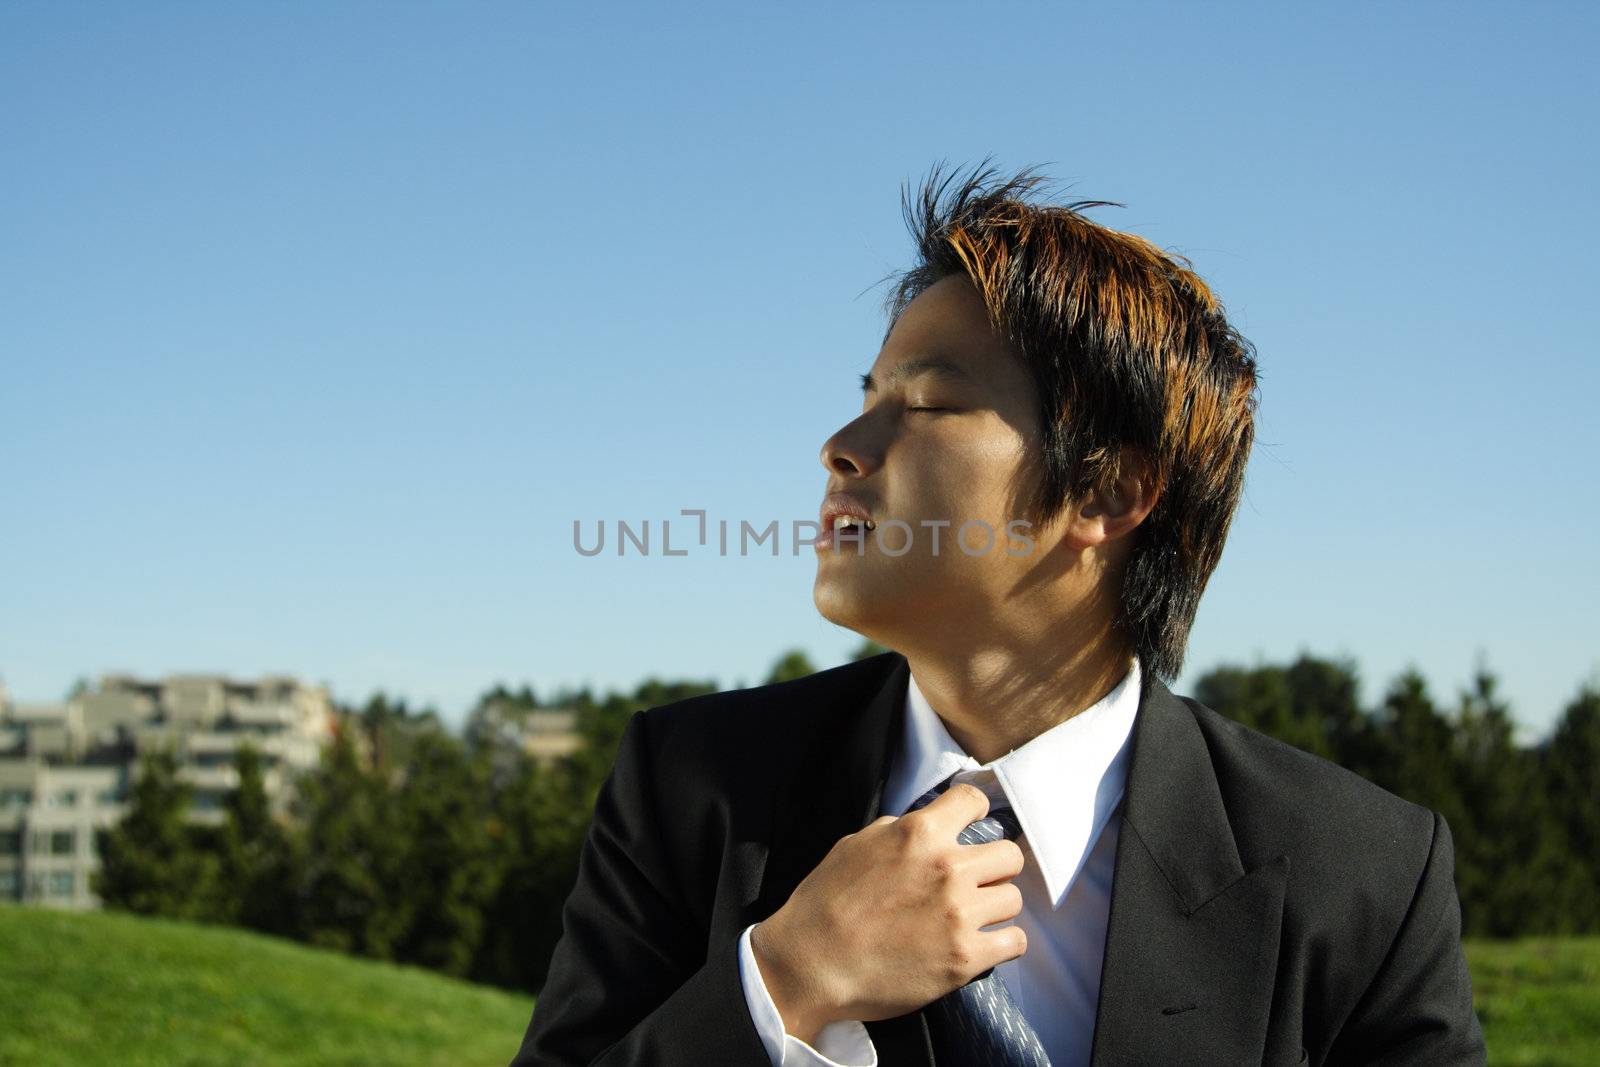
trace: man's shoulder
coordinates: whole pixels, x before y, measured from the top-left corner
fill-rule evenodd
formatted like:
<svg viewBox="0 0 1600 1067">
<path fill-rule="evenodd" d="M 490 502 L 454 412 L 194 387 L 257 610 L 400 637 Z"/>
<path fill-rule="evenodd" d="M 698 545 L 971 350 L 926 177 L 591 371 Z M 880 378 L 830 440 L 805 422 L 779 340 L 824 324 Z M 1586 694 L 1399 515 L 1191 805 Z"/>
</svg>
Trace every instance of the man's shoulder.
<svg viewBox="0 0 1600 1067">
<path fill-rule="evenodd" d="M 1387 790 L 1340 765 L 1237 723 L 1191 697 L 1178 697 L 1190 710 L 1205 740 L 1241 854 L 1247 866 L 1287 853 L 1304 874 L 1338 876 L 1337 881 L 1348 881 L 1352 871 L 1364 868 L 1371 876 L 1403 885 L 1406 891 L 1415 885 L 1434 843 L 1437 822 L 1434 812 Z"/>
<path fill-rule="evenodd" d="M 1443 988 L 1466 974 L 1459 947 L 1459 903 L 1453 883 L 1454 854 L 1448 826 L 1434 811 L 1398 796 L 1331 761 L 1245 727 L 1190 698 L 1180 698 L 1195 720 L 1208 751 L 1242 866 L 1247 873 L 1286 860 L 1280 944 L 1280 975 L 1297 972 L 1307 1014 L 1308 1038 L 1325 1041 L 1367 1003 L 1380 1016 L 1396 1003 L 1417 1004 L 1419 994 L 1405 986 L 1424 968 L 1439 974 L 1435 995 L 1456 999 L 1450 1011 L 1457 1011 L 1465 984 Z M 1362 1058 L 1360 1027 L 1375 1025 L 1359 1020 L 1343 1054 Z M 1481 1062 L 1481 1050 L 1475 1060 L 1452 1054 L 1448 1062 Z"/>
</svg>

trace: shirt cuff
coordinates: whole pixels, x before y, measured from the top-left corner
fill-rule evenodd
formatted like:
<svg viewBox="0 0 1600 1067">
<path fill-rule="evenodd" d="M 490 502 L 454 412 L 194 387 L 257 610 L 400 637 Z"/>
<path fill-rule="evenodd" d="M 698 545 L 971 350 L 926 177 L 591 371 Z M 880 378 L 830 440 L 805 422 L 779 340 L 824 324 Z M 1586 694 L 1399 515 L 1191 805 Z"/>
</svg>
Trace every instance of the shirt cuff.
<svg viewBox="0 0 1600 1067">
<path fill-rule="evenodd" d="M 739 962 L 740 976 L 747 1006 L 773 1067 L 878 1067 L 877 1051 L 863 1023 L 851 1020 L 838 1021 L 825 1025 L 818 1033 L 815 1047 L 786 1032 L 780 1015 L 767 990 L 751 946 L 753 925 L 745 929 L 739 940 Z"/>
</svg>

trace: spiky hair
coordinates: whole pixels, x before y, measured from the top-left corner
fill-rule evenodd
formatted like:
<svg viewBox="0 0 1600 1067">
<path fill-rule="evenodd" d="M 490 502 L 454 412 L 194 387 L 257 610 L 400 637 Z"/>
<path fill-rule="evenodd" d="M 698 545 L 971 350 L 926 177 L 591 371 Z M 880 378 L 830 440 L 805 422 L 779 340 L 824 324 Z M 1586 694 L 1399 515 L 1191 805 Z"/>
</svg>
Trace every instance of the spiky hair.
<svg viewBox="0 0 1600 1067">
<path fill-rule="evenodd" d="M 1036 499 L 1027 502 L 1037 522 L 1047 522 L 1091 491 L 1113 483 L 1130 448 L 1148 458 L 1159 494 L 1156 506 L 1136 530 L 1122 585 L 1118 624 L 1145 666 L 1172 684 L 1181 670 L 1199 598 L 1217 564 L 1243 488 L 1258 402 L 1255 348 L 1227 322 L 1222 306 L 1185 257 L 1165 252 L 1142 237 L 1105 227 L 1080 214 L 1086 208 L 1124 205 L 1095 199 L 1054 204 L 1040 194 L 1046 180 L 1029 168 L 1005 177 L 983 161 L 963 177 L 937 163 L 914 197 L 908 184 L 901 205 L 915 245 L 916 263 L 897 275 L 885 303 L 889 331 L 915 296 L 946 276 L 964 275 L 980 293 L 993 327 L 1016 347 L 1038 390 L 1043 470 Z"/>
</svg>

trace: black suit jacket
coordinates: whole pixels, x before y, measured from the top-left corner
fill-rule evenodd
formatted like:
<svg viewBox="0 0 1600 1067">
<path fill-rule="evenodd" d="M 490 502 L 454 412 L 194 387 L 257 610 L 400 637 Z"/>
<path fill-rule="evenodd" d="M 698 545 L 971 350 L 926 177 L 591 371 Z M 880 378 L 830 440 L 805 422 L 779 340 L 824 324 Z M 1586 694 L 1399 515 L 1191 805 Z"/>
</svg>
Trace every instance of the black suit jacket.
<svg viewBox="0 0 1600 1067">
<path fill-rule="evenodd" d="M 1134 727 L 1092 1054 L 1094 1065 L 1482 1064 L 1486 1058 L 1461 944 L 1451 836 L 1443 818 L 1332 764 L 1235 724 L 1145 673 Z M 769 1062 L 746 1007 L 738 972 L 737 941 L 744 928 L 776 911 L 837 841 L 875 819 L 892 749 L 900 737 L 909 669 L 904 657 L 892 652 L 786 683 L 693 698 L 634 714 L 599 796 L 547 980 L 512 1067 L 591 1064 L 765 1067 Z M 867 1025 L 884 1067 L 935 1064 L 920 1011 Z"/>
</svg>

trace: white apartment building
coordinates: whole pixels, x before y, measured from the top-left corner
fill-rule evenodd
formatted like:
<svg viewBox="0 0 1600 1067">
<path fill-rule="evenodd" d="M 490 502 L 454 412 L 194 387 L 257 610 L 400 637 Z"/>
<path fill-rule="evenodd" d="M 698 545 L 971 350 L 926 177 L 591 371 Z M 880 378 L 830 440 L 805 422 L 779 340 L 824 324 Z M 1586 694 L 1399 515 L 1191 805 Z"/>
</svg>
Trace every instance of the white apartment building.
<svg viewBox="0 0 1600 1067">
<path fill-rule="evenodd" d="M 91 873 L 98 869 L 99 839 L 125 812 L 126 769 L 118 766 L 53 766 L 38 758 L 0 759 L 0 899 L 67 908 L 92 908 L 98 903 L 90 887 Z"/>
<path fill-rule="evenodd" d="M 88 877 L 98 866 L 97 834 L 120 819 L 142 755 L 166 747 L 177 755 L 180 777 L 193 786 L 191 818 L 200 823 L 221 823 L 227 797 L 239 785 L 233 757 L 241 744 L 250 743 L 262 753 L 264 785 L 270 801 L 280 813 L 287 807 L 295 774 L 316 767 L 321 749 L 333 736 L 335 717 L 328 691 L 277 675 L 245 682 L 215 675 L 173 675 L 153 682 L 123 675 L 106 675 L 92 689 L 59 704 L 0 706 L 0 898 L 70 907 L 95 907 Z"/>
</svg>

